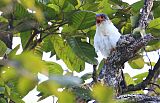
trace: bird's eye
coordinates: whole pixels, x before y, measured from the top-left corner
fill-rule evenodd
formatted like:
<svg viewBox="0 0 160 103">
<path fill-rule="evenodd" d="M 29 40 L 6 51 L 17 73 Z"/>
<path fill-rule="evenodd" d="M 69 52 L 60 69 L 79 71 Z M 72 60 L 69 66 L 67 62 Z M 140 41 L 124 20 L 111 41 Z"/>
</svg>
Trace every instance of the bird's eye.
<svg viewBox="0 0 160 103">
<path fill-rule="evenodd" d="M 100 17 L 103 19 L 103 16 Z"/>
</svg>

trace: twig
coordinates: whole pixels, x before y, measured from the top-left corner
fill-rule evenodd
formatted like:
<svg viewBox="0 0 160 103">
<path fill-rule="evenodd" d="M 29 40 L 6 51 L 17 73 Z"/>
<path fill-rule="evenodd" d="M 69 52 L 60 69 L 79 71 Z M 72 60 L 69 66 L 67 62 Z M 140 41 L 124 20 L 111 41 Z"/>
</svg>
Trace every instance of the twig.
<svg viewBox="0 0 160 103">
<path fill-rule="evenodd" d="M 30 37 L 24 48 L 25 51 L 27 49 L 34 38 L 39 32 L 36 30 L 34 30 L 32 35 Z"/>
<path fill-rule="evenodd" d="M 160 85 L 153 83 L 149 82 L 151 83 L 148 83 L 156 86 L 160 89 Z"/>
<path fill-rule="evenodd" d="M 93 82 L 97 83 L 97 70 L 96 69 L 97 65 L 93 65 L 93 73 L 92 74 Z"/>
<path fill-rule="evenodd" d="M 145 89 L 148 85 L 154 76 L 154 75 L 160 68 L 160 57 L 159 59 L 155 65 L 152 71 L 151 69 L 150 69 L 148 74 L 145 80 L 144 80 L 140 83 L 134 86 L 135 85 L 129 85 L 127 89 L 123 89 L 123 92 L 127 93 L 125 92 L 127 92 L 140 90 Z"/>
</svg>

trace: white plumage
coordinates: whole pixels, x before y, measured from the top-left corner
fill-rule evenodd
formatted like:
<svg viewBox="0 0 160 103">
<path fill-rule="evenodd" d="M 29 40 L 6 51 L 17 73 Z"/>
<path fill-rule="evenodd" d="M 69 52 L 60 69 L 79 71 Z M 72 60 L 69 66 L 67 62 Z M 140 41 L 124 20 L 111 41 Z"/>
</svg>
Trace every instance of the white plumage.
<svg viewBox="0 0 160 103">
<path fill-rule="evenodd" d="M 114 49 L 115 49 L 117 41 L 118 41 L 121 35 L 118 31 L 118 30 L 108 18 L 109 17 L 104 17 L 103 19 L 104 14 L 100 14 L 96 17 L 98 17 L 98 18 L 95 18 L 97 19 L 96 28 L 96 32 L 94 38 L 94 45 L 96 52 L 99 51 L 100 51 L 102 55 L 103 55 L 106 60 L 108 56 L 109 58 L 110 52 Z M 99 21 L 99 19 L 99 17 L 98 16 L 103 16 L 100 18 L 102 18 L 102 21 Z"/>
</svg>

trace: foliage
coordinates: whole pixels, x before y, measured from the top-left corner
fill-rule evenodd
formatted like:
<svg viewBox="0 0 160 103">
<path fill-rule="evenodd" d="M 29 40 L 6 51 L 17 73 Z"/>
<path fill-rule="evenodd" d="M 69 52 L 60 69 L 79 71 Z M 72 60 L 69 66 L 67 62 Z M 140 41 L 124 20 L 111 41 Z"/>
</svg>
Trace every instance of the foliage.
<svg viewBox="0 0 160 103">
<path fill-rule="evenodd" d="M 95 31 L 95 14 L 103 12 L 107 14 L 111 20 L 123 35 L 128 33 L 132 33 L 136 29 L 139 18 L 139 14 L 140 10 L 143 6 L 144 0 L 139 1 L 131 5 L 127 3 L 120 0 L 0 0 L 0 10 L 2 13 L 0 16 L 0 57 L 5 57 L 7 54 L 7 63 L 4 65 L 0 65 L 0 94 L 2 94 L 2 97 L 0 97 L 0 102 L 5 103 L 8 101 L 12 101 L 18 103 L 23 103 L 25 102 L 21 99 L 25 96 L 34 88 L 37 86 L 37 90 L 40 91 L 40 97 L 39 101 L 44 99 L 49 96 L 55 96 L 59 98 L 59 103 L 64 103 L 68 100 L 68 103 L 75 103 L 76 96 L 80 97 L 86 100 L 96 99 L 105 103 L 113 103 L 113 100 L 111 98 L 113 93 L 111 89 L 107 87 L 107 88 L 100 85 L 96 85 L 93 87 L 93 91 L 87 91 L 87 94 L 85 88 L 80 88 L 84 81 L 92 77 L 92 74 L 86 74 L 80 78 L 76 77 L 72 75 L 74 71 L 78 72 L 82 72 L 85 68 L 85 62 L 92 64 L 96 64 L 98 63 L 96 59 L 97 55 L 95 52 L 93 45 L 93 38 Z M 151 20 L 146 29 L 146 33 L 152 33 L 152 35 L 156 37 L 160 37 L 160 22 L 159 5 L 160 1 L 154 1 L 153 12 L 154 20 Z M 7 50 L 9 40 L 7 34 L 11 34 L 8 36 L 17 36 L 21 38 L 23 52 L 17 56 L 16 53 L 19 48 L 19 46 L 13 49 L 12 49 L 10 53 L 6 52 Z M 143 58 L 143 54 L 144 50 L 140 50 L 137 57 L 130 59 L 129 62 L 130 66 L 134 69 L 139 69 L 143 68 L 145 64 L 150 65 L 150 63 L 145 62 Z M 55 55 L 57 59 L 61 59 L 65 63 L 69 70 L 65 75 L 64 72 L 63 67 L 55 62 L 49 62 L 41 60 L 44 52 L 51 52 L 51 57 Z M 136 84 L 143 80 L 147 73 L 142 73 L 132 78 L 128 74 L 124 76 L 127 78 L 127 84 Z M 160 48 L 160 41 L 153 41 L 146 46 L 146 52 L 155 51 Z M 41 73 L 49 77 L 49 80 L 39 83 L 38 77 L 38 73 Z M 98 68 L 98 72 L 99 72 L 103 64 L 103 59 Z M 56 90 L 60 88 L 63 89 L 62 92 Z M 75 89 L 69 89 L 75 86 Z M 60 28 L 64 28 L 61 31 Z M 133 35 L 137 35 L 136 33 Z M 87 41 L 89 38 L 89 42 Z"/>
</svg>

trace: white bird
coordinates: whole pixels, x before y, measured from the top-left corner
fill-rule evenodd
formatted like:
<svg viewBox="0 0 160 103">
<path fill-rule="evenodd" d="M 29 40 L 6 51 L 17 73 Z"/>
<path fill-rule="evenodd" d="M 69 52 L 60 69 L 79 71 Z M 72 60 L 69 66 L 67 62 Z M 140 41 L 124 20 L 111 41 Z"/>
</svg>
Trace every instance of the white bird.
<svg viewBox="0 0 160 103">
<path fill-rule="evenodd" d="M 121 35 L 118 30 L 109 19 L 105 14 L 97 14 L 96 17 L 96 32 L 94 38 L 94 44 L 95 50 L 96 52 L 100 51 L 104 58 L 107 59 L 112 51 L 115 50 L 116 46 L 116 44 L 118 41 Z"/>
</svg>

